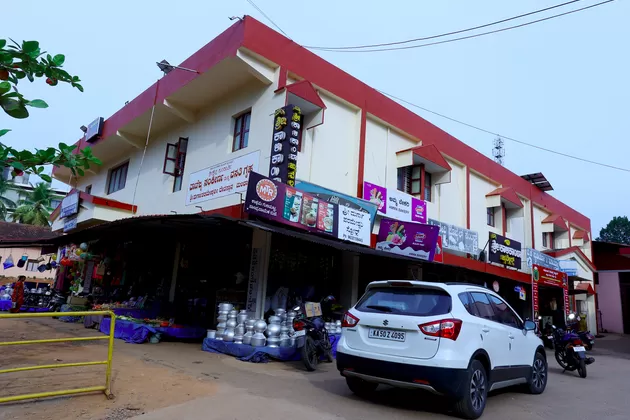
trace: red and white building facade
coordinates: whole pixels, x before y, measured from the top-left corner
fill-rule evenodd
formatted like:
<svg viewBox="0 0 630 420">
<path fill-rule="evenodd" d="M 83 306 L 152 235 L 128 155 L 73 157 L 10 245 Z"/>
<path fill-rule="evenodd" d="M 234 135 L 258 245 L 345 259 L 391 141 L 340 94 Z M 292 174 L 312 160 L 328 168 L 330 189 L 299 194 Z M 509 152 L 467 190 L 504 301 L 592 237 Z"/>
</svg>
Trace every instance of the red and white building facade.
<svg viewBox="0 0 630 420">
<path fill-rule="evenodd" d="M 237 165 L 250 166 L 266 176 L 269 171 L 274 111 L 288 104 L 299 105 L 306 116 L 297 165 L 297 178 L 355 197 L 362 197 L 364 181 L 392 189 L 402 189 L 427 201 L 428 218 L 477 232 L 481 251 L 491 231 L 522 243 L 522 247 L 550 253 L 558 259 L 571 259 L 577 262 L 580 280 L 593 282 L 590 219 L 434 125 L 316 55 L 248 16 L 229 28 L 180 65 L 196 72 L 174 69 L 104 121 L 100 137 L 78 141 L 80 147 L 90 146 L 103 165 L 90 171 L 76 181 L 82 204 L 76 228 L 132 216 L 157 214 L 215 212 L 234 217 L 242 217 L 242 194 L 215 192 L 216 198 L 194 196 L 197 172 L 236 159 Z M 522 282 L 530 282 L 530 268 L 524 263 L 520 270 L 511 270 L 446 250 L 443 263 L 489 273 Z M 64 223 L 57 210 L 52 216 L 53 230 L 62 231 Z M 54 170 L 54 178 L 66 182 L 71 174 L 63 167 Z"/>
</svg>

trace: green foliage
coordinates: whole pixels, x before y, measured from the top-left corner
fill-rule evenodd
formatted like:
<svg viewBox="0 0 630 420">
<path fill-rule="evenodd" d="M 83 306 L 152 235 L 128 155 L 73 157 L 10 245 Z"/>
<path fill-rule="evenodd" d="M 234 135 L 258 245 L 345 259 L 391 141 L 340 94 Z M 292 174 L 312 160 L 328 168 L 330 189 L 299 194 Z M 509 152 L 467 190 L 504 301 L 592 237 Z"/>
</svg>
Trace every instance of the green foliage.
<svg viewBox="0 0 630 420">
<path fill-rule="evenodd" d="M 54 196 L 50 185 L 46 183 L 38 183 L 28 195 L 26 199 L 19 201 L 19 206 L 14 211 L 12 215 L 12 221 L 24 224 L 28 224 L 40 226 L 49 226 L 49 218 L 52 211 L 51 203 Z"/>
<path fill-rule="evenodd" d="M 0 221 L 5 221 L 7 216 L 8 209 L 15 209 L 17 205 L 11 200 L 3 196 L 12 188 L 12 182 L 5 179 L 0 173 Z"/>
<path fill-rule="evenodd" d="M 597 240 L 600 241 L 611 242 L 630 245 L 630 221 L 627 216 L 614 217 L 605 227 L 600 230 L 600 234 Z"/>
<path fill-rule="evenodd" d="M 34 83 L 35 79 L 44 78 L 48 85 L 55 86 L 60 83 L 66 83 L 83 92 L 79 77 L 71 75 L 62 68 L 65 61 L 65 56 L 61 54 L 52 55 L 42 51 L 38 41 L 23 41 L 21 45 L 10 39 L 10 43 L 0 38 L 0 107 L 8 115 L 17 119 L 23 119 L 29 116 L 29 107 L 39 109 L 47 108 L 48 104 L 44 100 L 38 99 L 27 100 L 19 91 L 17 87 L 20 81 L 24 79 Z M 33 152 L 26 150 L 19 150 L 5 146 L 0 143 L 0 168 L 9 166 L 13 168 L 13 176 L 19 175 L 24 172 L 38 174 L 44 181 L 51 182 L 50 176 L 42 173 L 44 169 L 43 165 L 63 166 L 68 167 L 75 176 L 84 174 L 84 170 L 90 168 L 90 164 L 97 165 L 102 163 L 93 156 L 90 148 L 86 148 L 77 153 L 76 146 L 70 146 L 60 143 L 58 148 L 51 147 Z M 11 129 L 0 129 L 0 137 L 6 135 Z"/>
</svg>

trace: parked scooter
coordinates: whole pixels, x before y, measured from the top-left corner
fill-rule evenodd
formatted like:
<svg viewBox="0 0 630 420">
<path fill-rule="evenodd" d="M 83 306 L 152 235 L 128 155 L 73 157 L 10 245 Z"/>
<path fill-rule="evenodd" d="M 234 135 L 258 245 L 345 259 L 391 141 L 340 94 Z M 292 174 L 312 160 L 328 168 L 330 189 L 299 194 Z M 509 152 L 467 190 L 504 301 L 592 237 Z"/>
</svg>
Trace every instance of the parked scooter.
<svg viewBox="0 0 630 420">
<path fill-rule="evenodd" d="M 319 362 L 322 357 L 329 362 L 333 362 L 332 349 L 327 329 L 325 327 L 324 314 L 320 317 L 305 317 L 299 306 L 293 309 L 298 312 L 298 316 L 293 321 L 294 336 L 296 340 L 296 348 L 300 350 L 303 363 L 308 371 L 315 371 Z M 328 304 L 334 301 L 334 296 L 327 296 L 322 302 L 322 307 L 328 307 Z"/>
<path fill-rule="evenodd" d="M 586 356 L 586 350 L 583 342 L 577 334 L 569 330 L 565 331 L 552 325 L 553 335 L 554 339 L 555 357 L 560 366 L 566 371 L 573 371 L 577 370 L 581 378 L 586 378 L 587 374 L 586 366 L 594 363 L 594 358 Z M 575 314 L 569 314 L 569 321 L 575 319 Z"/>
<path fill-rule="evenodd" d="M 62 305 L 63 305 L 67 302 L 67 298 L 64 294 L 57 290 L 53 290 L 51 298 L 49 301 L 47 306 L 50 312 L 59 312 L 59 309 L 60 311 Z"/>
<path fill-rule="evenodd" d="M 571 329 L 574 333 L 578 335 L 584 344 L 585 348 L 589 351 L 593 349 L 595 337 L 588 331 L 579 331 L 579 323 L 581 319 L 580 316 L 576 316 L 575 314 L 570 314 L 569 317 L 570 320 L 567 326 L 567 329 Z M 573 315 L 573 318 L 570 316 Z"/>
</svg>

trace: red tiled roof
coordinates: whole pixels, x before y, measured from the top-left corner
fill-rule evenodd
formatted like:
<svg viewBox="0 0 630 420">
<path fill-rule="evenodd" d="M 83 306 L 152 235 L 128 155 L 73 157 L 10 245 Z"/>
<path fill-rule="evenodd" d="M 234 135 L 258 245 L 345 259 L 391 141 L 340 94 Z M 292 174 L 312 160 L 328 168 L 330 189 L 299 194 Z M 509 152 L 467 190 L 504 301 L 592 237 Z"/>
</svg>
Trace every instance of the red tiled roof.
<svg viewBox="0 0 630 420">
<path fill-rule="evenodd" d="M 566 230 L 568 229 L 567 224 L 564 218 L 561 216 L 557 214 L 552 214 L 543 219 L 541 223 L 551 223 L 557 226 Z"/>
<path fill-rule="evenodd" d="M 50 227 L 43 227 L 24 224 L 5 222 L 0 222 L 0 243 L 5 243 L 9 242 L 13 243 L 18 242 L 31 242 L 39 240 L 46 240 L 51 238 L 58 237 L 57 233 L 52 232 Z"/>
<path fill-rule="evenodd" d="M 518 207 L 523 209 L 524 205 L 513 188 L 509 187 L 501 187 L 503 188 L 498 188 L 491 192 L 486 195 L 486 197 L 498 195 L 502 198 L 508 201 Z"/>
<path fill-rule="evenodd" d="M 580 248 L 576 246 L 573 246 L 565 249 L 557 250 L 544 251 L 544 253 L 556 258 L 573 252 L 580 256 L 593 271 L 597 271 L 596 267 L 592 261 L 586 256 Z"/>
<path fill-rule="evenodd" d="M 586 232 L 582 230 L 576 230 L 573 236 L 573 239 L 583 239 L 587 241 L 588 240 L 588 236 Z"/>
</svg>

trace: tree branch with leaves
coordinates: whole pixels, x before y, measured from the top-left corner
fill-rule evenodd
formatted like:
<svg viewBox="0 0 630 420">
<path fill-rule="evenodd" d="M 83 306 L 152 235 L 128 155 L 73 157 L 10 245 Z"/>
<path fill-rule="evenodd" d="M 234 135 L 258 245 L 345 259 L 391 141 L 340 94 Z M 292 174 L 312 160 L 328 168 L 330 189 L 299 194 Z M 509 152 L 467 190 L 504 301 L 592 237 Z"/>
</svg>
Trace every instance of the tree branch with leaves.
<svg viewBox="0 0 630 420">
<path fill-rule="evenodd" d="M 5 113 L 11 117 L 18 119 L 24 119 L 29 117 L 29 108 L 47 108 L 48 104 L 40 99 L 27 99 L 19 92 L 18 87 L 19 82 L 25 80 L 32 82 L 45 78 L 45 83 L 52 87 L 57 86 L 60 82 L 69 84 L 83 93 L 83 89 L 79 77 L 71 75 L 62 68 L 65 61 L 65 56 L 61 54 L 52 55 L 40 50 L 39 41 L 23 41 L 21 45 L 11 39 L 9 44 L 6 40 L 0 39 L 0 106 Z M 83 176 L 86 169 L 90 169 L 90 165 L 101 165 L 100 160 L 95 157 L 89 147 L 76 151 L 77 146 L 60 143 L 57 148 L 53 147 L 34 151 L 22 150 L 6 146 L 0 143 L 0 168 L 11 167 L 13 176 L 20 175 L 25 172 L 37 174 L 44 180 L 48 182 L 52 181 L 51 177 L 43 173 L 45 165 L 62 166 L 68 167 L 74 176 Z M 0 128 L 0 138 L 8 133 L 10 129 Z"/>
</svg>

